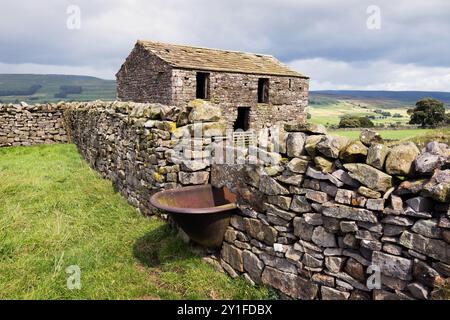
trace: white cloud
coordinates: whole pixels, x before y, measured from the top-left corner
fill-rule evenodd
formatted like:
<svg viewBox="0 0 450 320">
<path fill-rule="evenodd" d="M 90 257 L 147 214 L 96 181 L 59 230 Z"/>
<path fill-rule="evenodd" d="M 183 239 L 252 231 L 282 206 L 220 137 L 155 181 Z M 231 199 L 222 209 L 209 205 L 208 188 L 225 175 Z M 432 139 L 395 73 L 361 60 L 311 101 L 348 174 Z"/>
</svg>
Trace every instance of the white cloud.
<svg viewBox="0 0 450 320">
<path fill-rule="evenodd" d="M 341 61 L 335 61 L 320 58 L 296 60 L 288 64 L 293 68 L 311 77 L 311 90 L 335 89 L 342 90 L 386 90 L 403 91 L 407 90 L 428 91 L 450 91 L 450 68 L 444 67 L 434 67 L 420 66 L 413 64 L 399 64 L 384 60 L 379 60 L 367 62 L 350 63 Z"/>
<path fill-rule="evenodd" d="M 232 0 L 222 1 L 200 0 L 46 0 L 34 1 L 16 0 L 2 3 L 0 25 L 0 63 L 4 64 L 0 72 L 7 70 L 22 70 L 29 73 L 33 70 L 41 70 L 46 73 L 86 72 L 90 75 L 112 78 L 132 48 L 137 39 L 145 39 L 272 54 L 284 61 L 304 61 L 307 68 L 314 68 L 311 73 L 300 65 L 299 70 L 311 74 L 313 87 L 332 87 L 365 88 L 374 87 L 410 89 L 420 87 L 441 90 L 448 84 L 447 70 L 450 66 L 450 42 L 446 41 L 450 32 L 450 0 L 376 0 L 317 1 L 313 0 Z M 80 31 L 66 29 L 67 5 L 75 4 L 80 7 L 82 23 Z M 366 26 L 367 15 L 366 8 L 373 4 L 380 6 L 382 22 L 381 30 L 368 30 Z M 319 68 L 323 61 L 323 69 Z"/>
</svg>

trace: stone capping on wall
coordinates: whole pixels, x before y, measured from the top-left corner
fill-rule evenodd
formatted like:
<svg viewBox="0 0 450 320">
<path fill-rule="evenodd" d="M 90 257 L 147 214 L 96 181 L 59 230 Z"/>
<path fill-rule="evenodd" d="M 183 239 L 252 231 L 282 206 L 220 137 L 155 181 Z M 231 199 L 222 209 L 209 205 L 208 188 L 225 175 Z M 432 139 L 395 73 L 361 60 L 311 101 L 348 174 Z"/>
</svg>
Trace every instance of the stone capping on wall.
<svg viewBox="0 0 450 320">
<path fill-rule="evenodd" d="M 225 240 L 218 262 L 233 278 L 241 274 L 250 282 L 274 287 L 287 297 L 297 299 L 430 299 L 433 292 L 446 282 L 449 287 L 450 265 L 450 149 L 446 144 L 431 142 L 421 151 L 411 142 L 392 147 L 386 147 L 378 133 L 365 130 L 357 141 L 337 136 L 328 135 L 321 125 L 290 124 L 285 127 L 287 133 L 280 142 L 282 154 L 278 162 L 270 165 L 212 165 L 212 184 L 217 187 L 227 186 L 238 195 L 240 213 L 233 217 L 225 236 Z"/>
</svg>

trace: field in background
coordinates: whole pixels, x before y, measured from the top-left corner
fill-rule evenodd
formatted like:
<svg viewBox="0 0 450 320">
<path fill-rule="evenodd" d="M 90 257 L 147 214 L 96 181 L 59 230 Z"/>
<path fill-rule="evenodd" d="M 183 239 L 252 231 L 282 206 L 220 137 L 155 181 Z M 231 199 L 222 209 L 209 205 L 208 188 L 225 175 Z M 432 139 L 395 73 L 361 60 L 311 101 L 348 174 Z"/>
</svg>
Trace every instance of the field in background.
<svg viewBox="0 0 450 320">
<path fill-rule="evenodd" d="M 376 130 L 381 134 L 382 138 L 389 142 L 394 144 L 405 141 L 411 141 L 417 143 L 421 148 L 427 143 L 433 141 L 437 141 L 446 143 L 450 145 L 450 126 L 449 128 L 433 129 L 426 129 L 404 130 Z M 352 131 L 346 131 L 337 130 L 329 132 L 333 135 L 345 136 L 351 139 L 358 139 L 360 135 L 361 131 L 360 130 Z"/>
<path fill-rule="evenodd" d="M 177 237 L 173 228 L 156 218 L 145 218 L 120 195 L 114 192 L 110 181 L 102 179 L 100 175 L 91 169 L 78 153 L 75 145 L 47 145 L 28 147 L 0 148 L 0 299 L 262 299 L 275 298 L 273 291 L 263 287 L 253 287 L 241 278 L 233 279 L 215 270 Z M 81 268 L 81 290 L 68 290 L 66 267 L 76 265 Z"/>
<path fill-rule="evenodd" d="M 416 137 L 421 137 L 426 139 L 434 135 L 441 140 L 446 140 L 449 134 L 449 129 L 432 130 L 416 128 L 408 124 L 410 118 L 406 111 L 414 106 L 415 102 L 421 98 L 431 96 L 442 99 L 447 105 L 447 109 L 450 102 L 450 93 L 410 92 L 382 92 L 346 91 L 327 91 L 323 92 L 311 92 L 309 113 L 311 117 L 308 121 L 313 123 L 322 124 L 329 127 L 336 127 L 343 116 L 363 116 L 372 117 L 371 121 L 376 125 L 375 130 L 381 133 L 382 137 L 387 140 L 410 140 Z M 358 138 L 361 130 L 350 131 L 330 130 L 335 134 L 341 135 L 354 139 Z M 382 115 L 380 112 L 390 113 L 390 116 Z M 402 128 L 393 130 L 392 126 Z"/>
<path fill-rule="evenodd" d="M 93 77 L 83 76 L 61 75 L 43 75 L 9 74 L 0 74 L 0 101 L 4 103 L 17 103 L 23 101 L 29 104 L 52 102 L 58 102 L 62 100 L 69 101 L 81 101 L 102 100 L 111 101 L 116 99 L 116 85 L 114 80 L 105 80 Z M 81 87 L 82 91 L 80 94 L 68 94 L 66 98 L 56 97 L 64 86 L 67 87 Z M 14 93 L 14 95 L 7 95 L 10 93 Z M 20 93 L 28 93 L 25 95 Z"/>
</svg>

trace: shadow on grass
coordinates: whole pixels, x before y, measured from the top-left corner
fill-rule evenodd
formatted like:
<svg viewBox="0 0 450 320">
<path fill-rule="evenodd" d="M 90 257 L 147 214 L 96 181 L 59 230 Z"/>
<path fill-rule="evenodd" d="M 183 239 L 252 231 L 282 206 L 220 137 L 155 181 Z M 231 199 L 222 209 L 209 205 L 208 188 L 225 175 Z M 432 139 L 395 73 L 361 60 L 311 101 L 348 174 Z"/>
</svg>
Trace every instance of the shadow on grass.
<svg viewBox="0 0 450 320">
<path fill-rule="evenodd" d="M 177 231 L 168 224 L 165 224 L 148 233 L 136 241 L 133 247 L 133 254 L 143 265 L 150 267 L 158 267 L 165 264 L 196 257 L 196 255 L 190 250 L 189 246 L 182 242 L 177 236 Z"/>
</svg>

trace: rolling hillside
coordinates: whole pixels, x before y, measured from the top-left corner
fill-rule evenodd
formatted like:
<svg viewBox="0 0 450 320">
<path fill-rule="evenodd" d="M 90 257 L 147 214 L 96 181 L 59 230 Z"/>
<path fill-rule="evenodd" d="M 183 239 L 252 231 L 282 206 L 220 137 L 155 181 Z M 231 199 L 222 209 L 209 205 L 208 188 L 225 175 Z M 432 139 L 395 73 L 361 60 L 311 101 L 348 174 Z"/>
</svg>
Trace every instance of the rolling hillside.
<svg viewBox="0 0 450 320">
<path fill-rule="evenodd" d="M 87 101 L 99 99 L 106 100 L 116 100 L 116 85 L 114 80 L 105 80 L 93 77 L 85 76 L 63 75 L 43 75 L 21 74 L 0 74 L 0 101 L 4 103 L 17 102 L 24 101 L 30 104 L 36 103 L 55 102 L 63 100 L 68 101 L 76 100 L 77 101 Z"/>
</svg>

